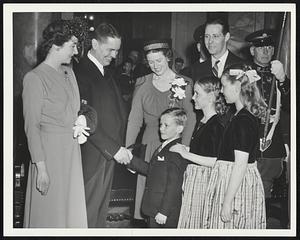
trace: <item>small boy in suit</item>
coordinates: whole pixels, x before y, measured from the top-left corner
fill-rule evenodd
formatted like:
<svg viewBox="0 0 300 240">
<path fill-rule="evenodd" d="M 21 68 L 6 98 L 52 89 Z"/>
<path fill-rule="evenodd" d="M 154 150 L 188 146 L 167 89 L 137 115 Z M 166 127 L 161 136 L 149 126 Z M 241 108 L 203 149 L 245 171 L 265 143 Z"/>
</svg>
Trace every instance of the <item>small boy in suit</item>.
<svg viewBox="0 0 300 240">
<path fill-rule="evenodd" d="M 182 198 L 182 191 L 183 175 L 188 162 L 177 153 L 169 151 L 170 147 L 181 142 L 181 135 L 186 124 L 187 116 L 184 110 L 179 108 L 172 108 L 162 112 L 160 119 L 160 132 L 161 138 L 164 142 L 162 144 L 154 153 L 149 163 L 146 162 L 134 156 L 130 163 L 126 167 L 147 176 L 145 191 L 143 196 L 142 205 L 142 212 L 148 216 L 148 227 L 153 228 L 177 228 L 177 225 L 180 211 Z"/>
</svg>

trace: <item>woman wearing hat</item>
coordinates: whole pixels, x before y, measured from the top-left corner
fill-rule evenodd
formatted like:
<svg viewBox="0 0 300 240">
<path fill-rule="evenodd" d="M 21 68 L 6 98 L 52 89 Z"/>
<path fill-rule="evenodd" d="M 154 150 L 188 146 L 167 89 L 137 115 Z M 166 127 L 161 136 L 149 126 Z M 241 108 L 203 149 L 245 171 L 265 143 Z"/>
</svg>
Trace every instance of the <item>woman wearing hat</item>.
<svg viewBox="0 0 300 240">
<path fill-rule="evenodd" d="M 145 128 L 142 140 L 142 144 L 146 145 L 145 157 L 145 161 L 149 162 L 150 158 L 161 143 L 159 135 L 159 117 L 163 111 L 171 107 L 180 107 L 185 109 L 188 117 L 187 126 L 183 134 L 182 143 L 188 146 L 192 135 L 196 120 L 195 114 L 193 111 L 193 106 L 191 101 L 192 97 L 192 83 L 191 79 L 178 75 L 172 71 L 168 64 L 172 58 L 172 51 L 166 41 L 159 41 L 151 41 L 145 44 L 144 49 L 147 60 L 152 71 L 152 73 L 137 79 L 135 90 L 133 95 L 132 108 L 129 115 L 126 138 L 126 147 L 135 143 L 137 137 L 141 127 L 145 122 Z M 145 185 L 145 176 L 138 175 L 135 205 L 134 219 L 143 219 L 140 211 L 140 207 Z"/>
</svg>

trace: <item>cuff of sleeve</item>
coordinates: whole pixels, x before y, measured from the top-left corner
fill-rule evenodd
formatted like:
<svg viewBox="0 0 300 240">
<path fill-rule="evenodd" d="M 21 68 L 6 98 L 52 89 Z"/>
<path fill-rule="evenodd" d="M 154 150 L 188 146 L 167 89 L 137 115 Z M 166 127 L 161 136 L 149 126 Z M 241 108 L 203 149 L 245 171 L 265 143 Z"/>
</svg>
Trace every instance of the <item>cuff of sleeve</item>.
<svg viewBox="0 0 300 240">
<path fill-rule="evenodd" d="M 159 209 L 158 212 L 168 217 L 170 213 L 171 212 L 167 210 L 162 208 L 163 209 Z"/>
<path fill-rule="evenodd" d="M 289 93 L 290 89 L 290 85 L 289 80 L 286 76 L 285 78 L 285 81 L 282 83 L 279 82 L 278 86 L 278 90 L 279 89 L 281 93 L 285 95 Z"/>
<path fill-rule="evenodd" d="M 136 173 L 137 172 L 129 168 L 126 169 L 133 174 L 134 174 Z"/>
</svg>

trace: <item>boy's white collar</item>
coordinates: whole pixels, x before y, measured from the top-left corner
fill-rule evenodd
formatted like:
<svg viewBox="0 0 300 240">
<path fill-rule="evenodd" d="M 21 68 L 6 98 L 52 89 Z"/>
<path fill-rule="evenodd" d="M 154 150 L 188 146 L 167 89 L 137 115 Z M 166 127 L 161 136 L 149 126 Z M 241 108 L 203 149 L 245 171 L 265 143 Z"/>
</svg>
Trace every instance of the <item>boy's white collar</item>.
<svg viewBox="0 0 300 240">
<path fill-rule="evenodd" d="M 166 145 L 175 140 L 181 137 L 175 137 L 164 141 L 161 146 L 161 149 L 163 149 Z"/>
</svg>

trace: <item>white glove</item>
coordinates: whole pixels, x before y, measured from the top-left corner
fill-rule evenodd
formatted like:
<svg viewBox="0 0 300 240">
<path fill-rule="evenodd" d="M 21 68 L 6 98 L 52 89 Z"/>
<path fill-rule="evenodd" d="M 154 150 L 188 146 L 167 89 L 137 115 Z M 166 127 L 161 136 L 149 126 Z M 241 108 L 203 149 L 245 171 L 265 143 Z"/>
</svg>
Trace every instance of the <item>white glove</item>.
<svg viewBox="0 0 300 240">
<path fill-rule="evenodd" d="M 283 65 L 280 61 L 276 60 L 272 60 L 274 61 L 271 61 L 271 72 L 276 78 L 277 80 L 278 78 L 279 82 L 284 82 L 285 78 L 285 74 L 284 70 Z"/>
<path fill-rule="evenodd" d="M 85 143 L 87 140 L 87 136 L 91 135 L 85 130 L 90 130 L 90 128 L 85 125 L 87 125 L 85 116 L 84 115 L 80 115 L 75 122 L 75 126 L 73 127 L 74 133 L 73 132 L 73 137 L 78 139 L 78 143 L 81 144 Z"/>
</svg>

